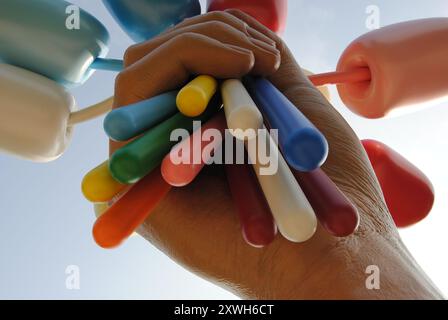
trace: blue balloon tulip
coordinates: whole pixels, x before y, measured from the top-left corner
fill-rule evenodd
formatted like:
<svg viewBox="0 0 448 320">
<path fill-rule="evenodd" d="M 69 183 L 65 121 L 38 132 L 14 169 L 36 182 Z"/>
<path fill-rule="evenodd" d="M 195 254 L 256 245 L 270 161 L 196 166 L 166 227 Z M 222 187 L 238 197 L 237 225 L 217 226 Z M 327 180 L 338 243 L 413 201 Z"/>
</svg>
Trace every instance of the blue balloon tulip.
<svg viewBox="0 0 448 320">
<path fill-rule="evenodd" d="M 104 129 L 106 133 L 112 140 L 119 141 L 126 141 L 135 137 L 143 133 L 177 113 L 176 98 L 179 91 L 170 91 L 140 102 L 119 108 L 115 109 L 108 114 L 104 120 Z"/>
<path fill-rule="evenodd" d="M 140 42 L 145 41 L 159 34 L 168 28 L 182 21 L 183 19 L 201 14 L 201 8 L 198 0 L 102 0 L 105 5 L 120 25 L 135 42 Z"/>
<path fill-rule="evenodd" d="M 245 83 L 252 97 L 272 129 L 278 129 L 278 141 L 286 160 L 294 169 L 305 172 L 313 171 L 321 166 L 325 161 L 328 155 L 328 143 L 325 137 L 285 95 L 279 90 L 269 81 L 263 78 L 254 78 L 246 77 Z"/>
<path fill-rule="evenodd" d="M 79 29 L 76 24 L 77 12 L 68 9 L 77 9 L 70 3 L 63 0 L 0 0 L 0 61 L 26 69 L 45 76 L 67 86 L 72 86 L 84 83 L 93 72 L 90 67 L 95 59 L 106 55 L 108 50 L 109 34 L 105 27 L 94 17 L 82 9 L 79 9 Z"/>
</svg>

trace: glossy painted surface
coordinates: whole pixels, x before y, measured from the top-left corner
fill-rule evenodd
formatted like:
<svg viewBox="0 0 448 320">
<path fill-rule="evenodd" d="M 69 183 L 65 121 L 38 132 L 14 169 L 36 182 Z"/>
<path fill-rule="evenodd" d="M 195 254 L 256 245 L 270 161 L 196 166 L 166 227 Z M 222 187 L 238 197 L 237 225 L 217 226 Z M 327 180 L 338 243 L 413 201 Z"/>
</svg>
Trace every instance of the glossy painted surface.
<svg viewBox="0 0 448 320">
<path fill-rule="evenodd" d="M 250 15 L 269 28 L 273 31 L 279 33 L 283 33 L 286 25 L 287 15 L 287 0 L 207 0 L 207 7 L 208 11 L 220 11 L 228 9 L 238 9 Z"/>
<path fill-rule="evenodd" d="M 221 106 L 217 96 L 215 96 L 206 111 L 200 117 L 194 118 L 189 118 L 179 113 L 176 114 L 167 120 L 159 124 L 147 132 L 142 136 L 119 149 L 113 154 L 110 160 L 109 168 L 113 177 L 119 182 L 128 184 L 135 183 L 162 163 L 163 159 L 170 151 L 173 146 L 177 144 L 177 140 L 171 140 L 172 131 L 179 128 L 191 133 L 193 129 L 193 121 L 207 121 Z"/>
<path fill-rule="evenodd" d="M 21 68 L 5 64 L 0 64 L 0 150 L 31 161 L 40 162 L 48 162 L 56 159 L 65 151 L 71 139 L 72 133 L 72 127 L 66 126 L 71 112 L 75 109 L 75 99 L 66 89 L 55 82 L 40 75 Z"/>
<path fill-rule="evenodd" d="M 261 113 L 253 100 L 240 80 L 236 79 L 230 79 L 223 82 L 221 86 L 221 93 L 223 100 L 225 114 L 228 127 L 231 131 L 232 135 L 241 140 L 249 139 L 255 137 L 259 129 L 261 129 L 263 125 L 263 117 Z"/>
<path fill-rule="evenodd" d="M 355 232 L 359 224 L 359 215 L 357 210 L 351 202 L 329 177 L 320 168 L 313 171 L 305 173 L 293 170 L 294 175 L 314 210 L 319 221 L 324 228 L 331 234 L 338 237 L 345 237 Z"/>
<path fill-rule="evenodd" d="M 218 87 L 218 83 L 217 80 L 210 76 L 204 75 L 200 75 L 187 84 L 180 90 L 176 100 L 177 106 L 180 112 L 186 116 L 190 117 L 194 117 L 198 116 L 203 113 L 206 109 L 211 99 L 216 92 Z"/>
<path fill-rule="evenodd" d="M 67 1 L 43 0 L 1 0 L 0 5 L 0 61 L 21 67 L 48 77 L 61 84 L 68 86 L 74 86 L 84 83 L 93 72 L 89 67 L 95 59 L 106 55 L 108 50 L 109 34 L 105 27 L 94 17 L 80 8 L 80 22 L 79 29 L 67 29 L 66 21 L 71 21 L 66 11 L 71 4 Z"/>
<path fill-rule="evenodd" d="M 314 170 L 321 166 L 327 158 L 328 152 L 328 143 L 323 135 L 276 87 L 267 80 L 262 78 L 247 78 L 245 84 L 254 100 L 268 123 L 270 128 L 278 130 L 279 144 L 287 162 L 297 170 L 306 172 Z"/>
<path fill-rule="evenodd" d="M 189 17 L 197 15 L 201 12 L 200 4 L 198 0 L 170 0 L 166 1 L 160 0 L 103 0 L 104 4 L 120 25 L 135 42 L 141 42 L 150 39 L 174 25 Z"/>
<path fill-rule="evenodd" d="M 112 110 L 105 118 L 103 126 L 106 133 L 112 140 L 119 141 L 126 141 L 148 130 L 173 115 L 177 112 L 176 101 L 177 91 L 171 91 L 146 100 L 141 101 L 137 103 Z"/>
<path fill-rule="evenodd" d="M 124 195 L 103 213 L 97 220 L 93 228 L 93 236 L 97 244 L 104 248 L 112 248 L 116 247 L 133 234 L 133 233 L 166 195 L 171 188 L 163 179 L 159 170 L 155 170 L 136 184 Z"/>
<path fill-rule="evenodd" d="M 166 155 L 162 162 L 161 171 L 163 178 L 171 185 L 177 187 L 182 187 L 191 183 L 199 174 L 207 163 L 211 160 L 212 156 L 221 145 L 225 137 L 225 133 L 226 125 L 224 115 L 221 111 L 207 122 L 194 132 L 189 137 L 178 144 Z M 220 139 L 212 135 L 211 130 L 220 134 Z M 186 161 L 179 163 L 176 161 L 185 159 Z"/>
<path fill-rule="evenodd" d="M 338 85 L 339 94 L 343 102 L 356 114 L 369 118 L 381 118 L 396 110 L 401 112 L 406 111 L 406 107 L 448 97 L 448 40 L 448 18 L 429 18 L 398 23 L 370 32 L 353 41 L 343 53 L 337 67 L 337 71 L 344 71 L 359 67 L 369 67 L 371 74 L 371 81 Z"/>
<path fill-rule="evenodd" d="M 372 140 L 363 140 L 362 142 L 371 162 L 382 189 L 384 197 L 390 212 L 395 222 L 398 227 L 406 227 L 414 224 L 425 218 L 431 210 L 434 202 L 434 192 L 432 184 L 426 175 L 401 155 L 386 145 L 378 141 Z"/>
<path fill-rule="evenodd" d="M 243 236 L 247 243 L 255 247 L 263 247 L 268 245 L 274 240 L 277 233 L 277 227 L 268 204 L 250 164 L 230 164 L 225 166 L 227 179 L 236 211 L 238 215 L 242 230 Z"/>
<path fill-rule="evenodd" d="M 101 164 L 90 171 L 84 176 L 81 186 L 82 193 L 87 200 L 94 203 L 104 203 L 110 201 L 128 186 L 120 183 L 115 180 L 112 176 L 109 171 L 109 161 L 106 161 Z"/>
<path fill-rule="evenodd" d="M 314 211 L 283 157 L 277 148 L 276 144 L 269 134 L 267 130 L 261 130 L 256 139 L 266 147 L 266 154 L 270 155 L 271 159 L 276 159 L 278 164 L 277 169 L 273 172 L 266 171 L 266 166 L 262 164 L 255 150 L 248 147 L 248 154 L 253 166 L 256 176 L 265 196 L 280 232 L 284 237 L 290 241 L 300 243 L 308 240 L 314 235 L 317 225 L 317 220 Z"/>
</svg>

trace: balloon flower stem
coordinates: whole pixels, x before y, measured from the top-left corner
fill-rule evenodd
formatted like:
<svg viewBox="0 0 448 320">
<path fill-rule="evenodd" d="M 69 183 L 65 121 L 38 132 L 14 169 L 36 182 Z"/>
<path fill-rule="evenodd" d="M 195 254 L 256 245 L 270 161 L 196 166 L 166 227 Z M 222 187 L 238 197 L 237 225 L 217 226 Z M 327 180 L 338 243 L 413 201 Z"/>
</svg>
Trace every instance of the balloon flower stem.
<svg viewBox="0 0 448 320">
<path fill-rule="evenodd" d="M 364 67 L 360 67 L 347 71 L 340 71 L 311 75 L 309 78 L 312 83 L 316 86 L 321 86 L 331 84 L 339 84 L 360 82 L 369 81 L 371 80 L 371 73 L 369 68 Z"/>
<path fill-rule="evenodd" d="M 113 101 L 113 97 L 104 100 L 100 102 L 89 107 L 87 107 L 79 111 L 72 112 L 68 120 L 68 126 L 74 126 L 74 125 L 88 121 L 98 117 L 112 110 Z"/>
<path fill-rule="evenodd" d="M 92 69 L 100 70 L 104 70 L 118 72 L 122 71 L 123 67 L 123 60 L 117 59 L 96 58 L 93 62 L 90 67 Z"/>
</svg>

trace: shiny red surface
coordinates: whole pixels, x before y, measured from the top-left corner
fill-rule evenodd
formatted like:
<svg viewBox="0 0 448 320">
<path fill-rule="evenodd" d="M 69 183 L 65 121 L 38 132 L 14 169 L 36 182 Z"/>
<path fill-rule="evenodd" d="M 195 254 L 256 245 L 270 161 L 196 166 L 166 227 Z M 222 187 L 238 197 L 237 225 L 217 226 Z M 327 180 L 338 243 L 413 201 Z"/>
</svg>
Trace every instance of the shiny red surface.
<svg viewBox="0 0 448 320">
<path fill-rule="evenodd" d="M 250 15 L 273 31 L 281 34 L 285 29 L 287 17 L 287 0 L 207 0 L 207 11 L 222 11 L 228 9 L 238 9 Z"/>
<path fill-rule="evenodd" d="M 274 240 L 277 230 L 272 214 L 262 191 L 259 185 L 254 172 L 249 164 L 225 165 L 230 190 L 234 201 L 235 207 L 239 217 L 244 237 L 248 243 L 256 247 L 262 247 L 268 245 Z"/>
<path fill-rule="evenodd" d="M 395 222 L 398 227 L 404 227 L 409 226 L 418 222 L 425 218 L 429 213 L 434 203 L 434 191 L 431 183 L 424 173 L 395 151 L 379 141 L 371 140 L 364 140 L 362 142 L 371 162 L 382 189 L 389 210 Z"/>
<path fill-rule="evenodd" d="M 355 232 L 359 224 L 359 215 L 357 210 L 350 201 L 335 184 L 320 168 L 311 172 L 306 173 L 292 170 L 298 182 L 313 208 L 318 219 L 322 226 L 331 234 L 338 237 L 345 237 Z"/>
</svg>

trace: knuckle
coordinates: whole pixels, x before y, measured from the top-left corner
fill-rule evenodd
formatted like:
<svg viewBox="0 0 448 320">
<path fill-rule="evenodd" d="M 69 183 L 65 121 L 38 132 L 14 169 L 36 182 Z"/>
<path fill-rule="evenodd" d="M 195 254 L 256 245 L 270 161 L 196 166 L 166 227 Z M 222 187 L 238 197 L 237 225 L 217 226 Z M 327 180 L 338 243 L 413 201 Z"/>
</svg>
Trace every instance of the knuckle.
<svg viewBox="0 0 448 320">
<path fill-rule="evenodd" d="M 233 23 L 238 25 L 238 29 L 239 27 L 242 31 L 246 31 L 248 26 L 246 22 L 242 19 L 241 18 L 242 16 L 246 16 L 246 13 L 239 9 L 226 9 L 224 12 L 224 13 L 228 18 L 228 19 L 233 21 Z"/>
<path fill-rule="evenodd" d="M 132 45 L 126 49 L 123 58 L 125 68 L 126 67 L 134 63 L 135 62 L 135 58 L 138 45 L 137 44 L 133 44 L 135 45 Z"/>
<path fill-rule="evenodd" d="M 190 23 L 188 22 L 192 21 L 193 17 L 188 17 L 184 18 L 180 23 L 177 24 L 180 25 L 181 25 L 185 23 Z"/>
<path fill-rule="evenodd" d="M 185 32 L 172 38 L 171 43 L 178 45 L 179 45 L 182 47 L 186 46 L 192 43 L 193 42 L 197 41 L 198 37 L 198 35 L 192 32 Z"/>
<path fill-rule="evenodd" d="M 205 24 L 205 27 L 208 29 L 212 29 L 216 31 L 223 32 L 227 30 L 228 30 L 228 25 L 225 23 L 221 21 L 213 20 L 215 21 L 210 21 Z"/>
<path fill-rule="evenodd" d="M 247 23 L 240 19 L 236 16 L 228 13 L 232 11 L 227 10 L 225 11 L 216 11 L 209 13 L 210 16 L 212 20 L 216 22 L 220 22 L 224 25 L 221 27 L 225 27 L 227 28 L 231 27 L 236 29 L 242 32 L 247 34 Z M 240 12 L 242 11 L 236 10 L 233 12 Z"/>
<path fill-rule="evenodd" d="M 209 13 L 208 12 L 208 16 L 213 20 L 224 21 L 229 18 L 229 14 L 225 12 L 221 11 L 213 11 Z"/>
<path fill-rule="evenodd" d="M 162 34 L 166 32 L 167 30 L 171 30 L 176 28 L 180 28 L 182 27 L 186 24 L 188 24 L 191 18 L 192 17 L 187 17 L 185 18 L 184 18 L 174 25 L 170 26 L 171 27 L 166 28 L 164 32 L 162 32 Z"/>
<path fill-rule="evenodd" d="M 244 12 L 242 10 L 234 8 L 229 8 L 231 9 L 227 9 L 224 11 L 228 14 L 244 14 Z"/>
<path fill-rule="evenodd" d="M 126 84 L 130 83 L 129 82 L 128 72 L 125 70 L 124 70 L 117 75 L 115 79 L 115 93 L 119 95 L 125 88 Z"/>
</svg>

